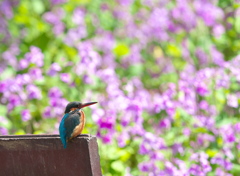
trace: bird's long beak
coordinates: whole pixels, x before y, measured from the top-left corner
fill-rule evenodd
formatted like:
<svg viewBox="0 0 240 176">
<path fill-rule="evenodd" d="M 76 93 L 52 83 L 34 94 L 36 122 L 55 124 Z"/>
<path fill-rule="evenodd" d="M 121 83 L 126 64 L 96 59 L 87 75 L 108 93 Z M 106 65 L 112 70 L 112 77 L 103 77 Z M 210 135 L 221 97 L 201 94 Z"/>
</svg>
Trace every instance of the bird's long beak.
<svg viewBox="0 0 240 176">
<path fill-rule="evenodd" d="M 82 104 L 80 108 L 82 108 L 98 103 L 96 102 L 90 102 Z"/>
</svg>

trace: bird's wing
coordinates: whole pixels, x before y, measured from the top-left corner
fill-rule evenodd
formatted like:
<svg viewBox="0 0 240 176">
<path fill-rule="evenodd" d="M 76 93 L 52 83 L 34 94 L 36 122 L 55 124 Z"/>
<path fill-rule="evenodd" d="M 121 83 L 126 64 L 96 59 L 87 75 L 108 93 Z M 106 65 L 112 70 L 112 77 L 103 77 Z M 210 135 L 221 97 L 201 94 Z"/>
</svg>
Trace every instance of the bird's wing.
<svg viewBox="0 0 240 176">
<path fill-rule="evenodd" d="M 66 129 L 64 125 L 65 120 L 68 118 L 69 114 L 65 114 L 60 123 L 59 128 L 60 140 L 61 138 L 62 143 L 64 146 L 65 149 L 67 145 L 66 136 Z"/>
<path fill-rule="evenodd" d="M 80 113 L 76 112 L 78 113 L 75 113 L 69 114 L 68 118 L 65 119 L 64 128 L 65 126 L 66 132 L 66 139 L 72 138 L 71 137 L 71 136 L 76 126 L 78 126 L 80 123 Z"/>
</svg>

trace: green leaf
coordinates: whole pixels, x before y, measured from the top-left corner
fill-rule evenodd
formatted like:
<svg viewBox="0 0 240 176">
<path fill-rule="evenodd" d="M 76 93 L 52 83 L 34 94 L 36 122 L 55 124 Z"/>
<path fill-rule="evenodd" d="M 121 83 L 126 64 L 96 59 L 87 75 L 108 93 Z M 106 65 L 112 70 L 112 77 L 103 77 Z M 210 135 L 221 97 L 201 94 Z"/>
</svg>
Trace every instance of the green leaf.
<svg viewBox="0 0 240 176">
<path fill-rule="evenodd" d="M 218 145 L 221 146 L 223 145 L 223 139 L 219 137 L 220 138 L 216 138 L 218 139 L 216 140 Z"/>
<path fill-rule="evenodd" d="M 113 29 L 116 22 L 116 20 L 113 16 L 111 12 L 107 11 L 103 12 L 103 10 L 100 14 L 100 22 L 102 27 L 106 30 L 111 30 Z"/>
<path fill-rule="evenodd" d="M 180 57 L 181 55 L 181 51 L 177 46 L 173 44 L 169 44 L 166 49 L 166 53 L 169 55 L 173 57 Z"/>
<path fill-rule="evenodd" d="M 20 129 L 14 133 L 16 134 L 14 135 L 22 135 L 27 134 L 23 131 L 25 130 Z"/>
<path fill-rule="evenodd" d="M 7 109 L 6 106 L 2 105 L 0 105 L 0 115 L 5 115 L 7 113 Z"/>
<path fill-rule="evenodd" d="M 196 128 L 192 131 L 195 133 L 207 133 L 207 129 L 202 127 L 198 127 L 200 128 Z"/>
<path fill-rule="evenodd" d="M 206 151 L 206 155 L 207 153 L 209 157 L 214 157 L 218 152 L 218 150 L 214 149 L 207 149 Z"/>
<path fill-rule="evenodd" d="M 119 43 L 121 44 L 119 44 L 115 47 L 113 51 L 116 56 L 121 57 L 128 54 L 130 50 L 128 46 L 124 44 Z"/>
<path fill-rule="evenodd" d="M 43 13 L 45 9 L 44 10 L 44 6 L 43 1 L 39 0 L 30 1 L 32 2 L 32 4 L 33 10 L 38 14 L 39 14 Z"/>
<path fill-rule="evenodd" d="M 235 28 L 238 33 L 240 33 L 240 17 L 236 17 L 235 22 Z"/>
<path fill-rule="evenodd" d="M 141 64 L 133 64 L 135 65 L 131 65 L 130 68 L 130 75 L 133 76 L 140 76 L 143 72 L 143 65 Z"/>
<path fill-rule="evenodd" d="M 233 166 L 231 172 L 232 174 L 237 175 L 240 173 L 240 165 L 238 164 L 233 164 Z"/>
<path fill-rule="evenodd" d="M 178 75 L 174 73 L 163 73 L 160 78 L 160 82 L 163 83 L 167 83 L 171 82 L 176 83 L 178 79 Z"/>
<path fill-rule="evenodd" d="M 224 104 L 226 100 L 224 91 L 221 89 L 220 89 L 216 91 L 216 98 L 218 102 L 219 103 Z"/>
<path fill-rule="evenodd" d="M 64 50 L 65 48 L 66 54 L 70 57 L 68 58 L 72 58 L 76 56 L 77 54 L 77 50 L 75 48 L 67 46 L 68 45 L 64 45 Z"/>
<path fill-rule="evenodd" d="M 118 172 L 122 172 L 126 170 L 125 169 L 123 162 L 119 161 L 115 161 L 111 163 L 111 165 L 112 169 L 113 169 Z"/>
<path fill-rule="evenodd" d="M 12 125 L 11 121 L 7 118 L 5 118 L 4 121 L 0 121 L 0 126 L 4 127 L 8 129 L 9 129 L 13 126 Z M 7 110 L 6 106 L 0 105 L 0 116 L 4 116 L 3 117 L 6 115 L 7 111 Z"/>
<path fill-rule="evenodd" d="M 36 132 L 35 130 L 33 134 L 44 134 L 44 131 L 40 130 L 36 130 Z"/>
<path fill-rule="evenodd" d="M 185 61 L 180 58 L 176 58 L 176 56 L 173 60 L 173 64 L 176 69 L 179 70 L 183 70 L 184 69 L 186 64 L 187 64 L 186 61 Z"/>
</svg>

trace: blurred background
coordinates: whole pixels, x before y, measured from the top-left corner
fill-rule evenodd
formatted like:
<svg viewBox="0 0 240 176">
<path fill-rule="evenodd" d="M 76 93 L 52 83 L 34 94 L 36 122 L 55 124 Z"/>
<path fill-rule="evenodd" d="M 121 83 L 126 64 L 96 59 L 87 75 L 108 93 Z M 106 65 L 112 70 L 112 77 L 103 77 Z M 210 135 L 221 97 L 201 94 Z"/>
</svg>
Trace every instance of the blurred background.
<svg viewBox="0 0 240 176">
<path fill-rule="evenodd" d="M 239 110 L 240 90 L 240 3 L 232 0 L 118 0 L 114 1 L 94 0 L 0 0 L 0 135 L 39 134 L 58 134 L 58 125 L 63 115 L 66 104 L 70 101 L 99 101 L 97 105 L 84 109 L 87 116 L 86 126 L 83 132 L 97 136 L 103 176 L 140 176 L 184 176 L 197 175 L 222 176 L 239 175 L 240 171 L 240 143 L 240 114 Z"/>
</svg>

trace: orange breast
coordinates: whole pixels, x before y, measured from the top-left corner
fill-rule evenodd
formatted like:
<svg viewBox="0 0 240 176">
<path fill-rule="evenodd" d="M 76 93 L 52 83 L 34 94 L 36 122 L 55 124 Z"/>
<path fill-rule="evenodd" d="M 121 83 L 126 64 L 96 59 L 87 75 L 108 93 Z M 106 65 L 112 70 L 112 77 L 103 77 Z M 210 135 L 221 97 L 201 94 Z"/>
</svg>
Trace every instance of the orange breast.
<svg viewBox="0 0 240 176">
<path fill-rule="evenodd" d="M 71 139 L 81 134 L 83 129 L 85 125 L 85 115 L 83 111 L 81 110 L 79 110 L 80 114 L 81 114 L 80 119 L 80 124 L 77 126 L 75 128 L 72 134 L 70 139 Z"/>
</svg>

